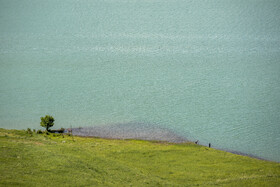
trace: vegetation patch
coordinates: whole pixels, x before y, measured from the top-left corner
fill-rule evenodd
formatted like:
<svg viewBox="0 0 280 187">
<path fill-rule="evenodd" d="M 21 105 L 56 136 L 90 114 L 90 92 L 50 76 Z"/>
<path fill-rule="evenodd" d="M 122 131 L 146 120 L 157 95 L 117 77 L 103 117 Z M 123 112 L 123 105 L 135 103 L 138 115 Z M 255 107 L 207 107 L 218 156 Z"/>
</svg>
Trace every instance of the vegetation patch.
<svg viewBox="0 0 280 187">
<path fill-rule="evenodd" d="M 227 186 L 280 186 L 280 164 L 273 162 L 261 160 L 213 149 L 190 143 L 182 144 L 175 144 L 136 140 L 112 140 L 97 138 L 75 137 L 61 134 L 47 133 L 38 134 L 32 131 L 0 129 L 0 186 L 13 186 L 17 185 L 24 186 L 193 186 L 197 185 L 208 186 L 220 185 Z"/>
</svg>

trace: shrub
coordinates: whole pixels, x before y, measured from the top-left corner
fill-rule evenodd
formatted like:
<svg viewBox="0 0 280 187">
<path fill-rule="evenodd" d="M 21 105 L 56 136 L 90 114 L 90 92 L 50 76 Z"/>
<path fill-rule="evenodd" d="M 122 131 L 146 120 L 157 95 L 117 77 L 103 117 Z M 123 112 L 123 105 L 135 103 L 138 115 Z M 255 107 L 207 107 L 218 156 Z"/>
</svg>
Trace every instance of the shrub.
<svg viewBox="0 0 280 187">
<path fill-rule="evenodd" d="M 28 134 L 32 134 L 32 132 L 30 128 L 27 128 L 27 132 Z"/>
<path fill-rule="evenodd" d="M 37 134 L 42 134 L 43 133 L 42 130 L 37 130 Z"/>
</svg>

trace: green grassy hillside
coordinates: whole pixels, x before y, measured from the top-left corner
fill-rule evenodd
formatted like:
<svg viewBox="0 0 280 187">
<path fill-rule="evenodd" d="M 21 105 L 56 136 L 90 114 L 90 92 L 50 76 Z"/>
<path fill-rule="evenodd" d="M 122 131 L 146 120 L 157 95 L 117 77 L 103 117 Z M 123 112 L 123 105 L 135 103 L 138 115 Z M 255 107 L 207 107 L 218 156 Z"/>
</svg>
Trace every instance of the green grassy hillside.
<svg viewBox="0 0 280 187">
<path fill-rule="evenodd" d="M 217 150 L 193 144 L 174 144 L 134 140 L 108 140 L 104 139 L 75 137 L 73 138 L 67 135 L 61 136 L 38 134 L 29 134 L 25 131 L 0 129 L 0 186 L 13 186 L 17 185 L 24 186 L 186 186 L 203 185 L 208 186 L 215 185 L 244 186 L 280 186 L 280 164 L 274 162 L 264 161 Z"/>
</svg>

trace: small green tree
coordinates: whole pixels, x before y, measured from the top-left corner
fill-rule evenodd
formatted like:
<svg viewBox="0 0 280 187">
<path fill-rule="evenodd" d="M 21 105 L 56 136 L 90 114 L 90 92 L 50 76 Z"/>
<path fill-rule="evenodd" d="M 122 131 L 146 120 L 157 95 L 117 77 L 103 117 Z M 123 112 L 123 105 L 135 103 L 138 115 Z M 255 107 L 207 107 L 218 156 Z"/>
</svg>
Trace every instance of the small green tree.
<svg viewBox="0 0 280 187">
<path fill-rule="evenodd" d="M 41 126 L 46 128 L 47 132 L 48 131 L 50 130 L 48 129 L 54 125 L 54 121 L 55 121 L 53 117 L 48 115 L 44 116 L 46 117 L 41 117 L 41 121 L 40 124 Z"/>
</svg>

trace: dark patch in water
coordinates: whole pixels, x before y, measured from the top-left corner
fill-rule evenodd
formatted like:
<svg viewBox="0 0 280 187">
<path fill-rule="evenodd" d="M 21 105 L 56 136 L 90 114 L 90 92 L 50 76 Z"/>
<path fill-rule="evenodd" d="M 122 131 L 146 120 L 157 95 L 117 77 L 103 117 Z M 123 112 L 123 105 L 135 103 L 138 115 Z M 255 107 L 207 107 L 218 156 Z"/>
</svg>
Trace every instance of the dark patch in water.
<svg viewBox="0 0 280 187">
<path fill-rule="evenodd" d="M 165 141 L 175 143 L 182 143 L 188 141 L 187 139 L 180 136 L 179 136 L 170 130 L 163 128 L 153 124 L 139 123 L 125 123 L 123 124 L 117 124 L 101 126 L 74 128 L 72 130 L 72 134 L 78 136 L 88 136 L 105 138 L 118 139 L 135 139 L 148 140 Z"/>
</svg>

